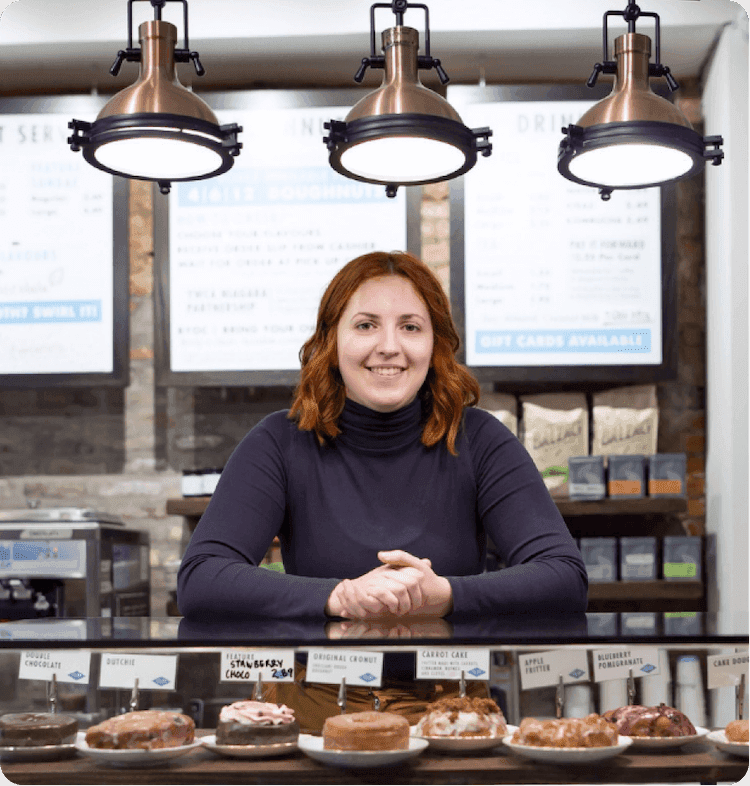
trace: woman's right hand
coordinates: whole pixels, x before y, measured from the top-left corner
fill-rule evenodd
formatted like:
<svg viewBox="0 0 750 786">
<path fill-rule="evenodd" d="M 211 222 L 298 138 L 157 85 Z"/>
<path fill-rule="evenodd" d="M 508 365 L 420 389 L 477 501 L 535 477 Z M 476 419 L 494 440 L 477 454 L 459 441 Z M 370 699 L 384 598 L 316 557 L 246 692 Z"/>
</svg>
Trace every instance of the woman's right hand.
<svg viewBox="0 0 750 786">
<path fill-rule="evenodd" d="M 355 579 L 343 579 L 334 589 L 329 597 L 325 610 L 328 615 L 348 619 L 362 619 L 386 615 L 404 616 L 414 609 L 423 606 L 423 595 L 420 583 L 421 575 L 419 571 L 410 567 L 396 568 L 384 564 Z M 394 578 L 397 571 L 399 578 Z"/>
</svg>

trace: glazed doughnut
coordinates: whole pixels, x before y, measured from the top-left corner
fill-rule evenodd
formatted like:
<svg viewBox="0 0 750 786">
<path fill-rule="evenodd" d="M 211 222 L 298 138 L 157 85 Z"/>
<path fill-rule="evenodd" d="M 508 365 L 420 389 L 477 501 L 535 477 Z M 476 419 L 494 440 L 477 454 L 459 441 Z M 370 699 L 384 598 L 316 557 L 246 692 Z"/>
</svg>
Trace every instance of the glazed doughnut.
<svg viewBox="0 0 750 786">
<path fill-rule="evenodd" d="M 324 749 L 345 750 L 406 750 L 409 746 L 409 724 L 405 717 L 387 712 L 366 711 L 329 717 L 325 720 L 322 733 Z"/>
<path fill-rule="evenodd" d="M 749 723 L 747 719 L 741 720 L 733 720 L 725 727 L 725 735 L 728 741 L 733 742 L 741 742 L 748 743 L 749 739 Z"/>
</svg>

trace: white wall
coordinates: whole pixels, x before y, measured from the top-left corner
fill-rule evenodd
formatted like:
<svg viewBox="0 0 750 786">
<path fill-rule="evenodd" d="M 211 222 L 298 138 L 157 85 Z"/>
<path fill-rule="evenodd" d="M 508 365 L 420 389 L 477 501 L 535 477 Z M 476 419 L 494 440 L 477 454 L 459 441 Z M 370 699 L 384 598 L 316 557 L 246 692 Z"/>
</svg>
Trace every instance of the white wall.
<svg viewBox="0 0 750 786">
<path fill-rule="evenodd" d="M 716 535 L 716 585 L 709 593 L 709 609 L 717 611 L 720 627 L 731 633 L 739 614 L 747 624 L 748 608 L 748 345 L 748 15 L 738 6 L 736 20 L 725 28 L 708 68 L 703 98 L 706 135 L 721 134 L 724 138 L 725 161 L 720 167 L 707 166 L 706 174 L 707 397 L 706 533 Z M 735 716 L 732 689 L 722 689 L 714 702 L 714 724 L 722 725 Z"/>
</svg>

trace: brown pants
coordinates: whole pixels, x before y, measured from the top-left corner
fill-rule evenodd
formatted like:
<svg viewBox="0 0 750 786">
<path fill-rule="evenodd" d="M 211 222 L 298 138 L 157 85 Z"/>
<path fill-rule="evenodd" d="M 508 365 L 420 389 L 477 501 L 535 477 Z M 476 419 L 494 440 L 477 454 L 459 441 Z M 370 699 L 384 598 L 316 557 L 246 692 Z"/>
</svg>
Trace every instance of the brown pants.
<svg viewBox="0 0 750 786">
<path fill-rule="evenodd" d="M 459 696 L 459 683 L 451 681 L 416 681 L 405 683 L 392 683 L 382 688 L 346 687 L 346 713 L 374 710 L 376 696 L 380 704 L 379 709 L 405 716 L 411 725 L 415 724 L 424 713 L 428 704 L 441 698 Z M 305 668 L 297 663 L 295 682 L 281 682 L 266 686 L 264 700 L 284 704 L 295 710 L 295 715 L 304 733 L 321 733 L 325 718 L 340 714 L 341 710 L 337 703 L 339 686 L 304 682 Z M 476 682 L 467 682 L 466 693 L 468 697 L 489 697 L 488 683 Z"/>
</svg>

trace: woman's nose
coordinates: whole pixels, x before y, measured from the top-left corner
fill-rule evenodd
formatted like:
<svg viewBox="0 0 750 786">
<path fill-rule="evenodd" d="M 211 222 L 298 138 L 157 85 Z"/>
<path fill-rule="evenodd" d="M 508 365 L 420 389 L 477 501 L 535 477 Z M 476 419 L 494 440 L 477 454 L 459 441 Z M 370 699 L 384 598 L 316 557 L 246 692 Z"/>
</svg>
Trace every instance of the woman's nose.
<svg viewBox="0 0 750 786">
<path fill-rule="evenodd" d="M 398 332 L 395 326 L 384 325 L 379 334 L 379 339 L 377 349 L 381 354 L 389 355 L 398 354 L 400 351 L 400 345 L 398 339 Z"/>
</svg>

